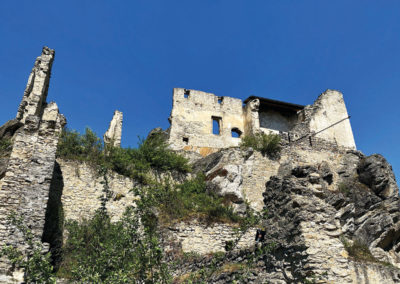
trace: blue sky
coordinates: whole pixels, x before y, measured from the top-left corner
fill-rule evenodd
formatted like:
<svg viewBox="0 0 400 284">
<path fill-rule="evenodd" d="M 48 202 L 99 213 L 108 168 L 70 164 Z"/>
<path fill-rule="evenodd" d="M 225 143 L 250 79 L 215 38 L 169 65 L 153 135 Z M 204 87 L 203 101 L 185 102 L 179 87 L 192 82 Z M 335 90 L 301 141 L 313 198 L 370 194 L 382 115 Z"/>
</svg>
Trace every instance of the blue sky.
<svg viewBox="0 0 400 284">
<path fill-rule="evenodd" d="M 207 91 L 222 96 L 229 96 L 245 99 L 251 94 L 301 104 L 310 104 L 327 88 L 343 91 L 358 149 L 367 154 L 382 153 L 393 166 L 398 180 L 400 176 L 399 124 L 400 120 L 400 97 L 398 93 L 400 79 L 400 1 L 277 1 L 191 0 L 97 1 L 0 1 L 0 60 L 2 67 L 0 74 L 0 125 L 15 116 L 30 71 L 44 44 L 54 49 L 56 53 L 48 100 L 56 101 L 68 121 L 68 126 L 81 132 L 89 125 L 100 137 L 105 132 L 116 108 L 124 112 L 123 146 L 137 146 L 137 136 L 145 136 L 154 127 L 168 128 L 168 118 L 172 105 L 172 87 L 178 87 Z"/>
</svg>

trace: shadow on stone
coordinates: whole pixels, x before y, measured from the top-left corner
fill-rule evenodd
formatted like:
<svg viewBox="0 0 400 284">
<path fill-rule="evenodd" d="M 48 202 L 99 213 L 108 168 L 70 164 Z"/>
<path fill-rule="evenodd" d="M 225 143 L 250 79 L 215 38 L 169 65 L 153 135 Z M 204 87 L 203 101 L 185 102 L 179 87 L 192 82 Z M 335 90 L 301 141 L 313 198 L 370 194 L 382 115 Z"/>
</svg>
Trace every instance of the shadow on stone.
<svg viewBox="0 0 400 284">
<path fill-rule="evenodd" d="M 62 204 L 61 199 L 64 183 L 61 169 L 59 164 L 56 161 L 55 164 L 50 189 L 45 218 L 45 223 L 42 241 L 50 244 L 50 251 L 52 255 L 52 260 L 56 270 L 61 260 L 62 254 L 61 249 L 63 241 L 63 231 L 64 217 Z"/>
</svg>

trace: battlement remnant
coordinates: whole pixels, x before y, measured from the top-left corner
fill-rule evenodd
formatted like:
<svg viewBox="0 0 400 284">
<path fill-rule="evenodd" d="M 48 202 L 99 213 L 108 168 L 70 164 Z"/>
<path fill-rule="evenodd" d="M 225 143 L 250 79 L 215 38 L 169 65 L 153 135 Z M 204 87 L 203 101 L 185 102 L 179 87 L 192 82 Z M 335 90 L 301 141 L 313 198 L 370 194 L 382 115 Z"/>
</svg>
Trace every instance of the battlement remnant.
<svg viewBox="0 0 400 284">
<path fill-rule="evenodd" d="M 333 90 L 328 90 L 320 95 L 314 104 L 305 106 L 255 96 L 251 96 L 243 101 L 236 98 L 217 96 L 213 94 L 199 91 L 179 88 L 173 88 L 173 106 L 169 120 L 171 124 L 169 142 L 174 150 L 189 150 L 198 152 L 204 156 L 223 148 L 239 146 L 242 135 L 252 135 L 260 132 L 280 134 L 282 137 L 286 137 L 287 142 L 291 142 L 301 137 L 308 136 L 319 141 L 325 141 L 330 145 L 343 148 L 352 149 L 356 148 L 347 110 L 341 92 Z"/>
<path fill-rule="evenodd" d="M 28 115 L 34 115 L 41 116 L 42 113 L 45 106 L 46 102 L 51 74 L 51 70 L 55 54 L 54 50 L 47 47 L 43 47 L 42 53 L 36 60 L 33 68 L 28 79 L 27 85 L 25 89 L 23 97 L 18 110 L 16 118 L 21 122 L 24 123 Z"/>
<path fill-rule="evenodd" d="M 117 110 L 115 110 L 113 117 L 111 121 L 108 129 L 104 135 L 103 137 L 104 141 L 105 144 L 110 145 L 116 147 L 120 147 L 121 143 L 122 131 L 123 113 Z"/>
</svg>

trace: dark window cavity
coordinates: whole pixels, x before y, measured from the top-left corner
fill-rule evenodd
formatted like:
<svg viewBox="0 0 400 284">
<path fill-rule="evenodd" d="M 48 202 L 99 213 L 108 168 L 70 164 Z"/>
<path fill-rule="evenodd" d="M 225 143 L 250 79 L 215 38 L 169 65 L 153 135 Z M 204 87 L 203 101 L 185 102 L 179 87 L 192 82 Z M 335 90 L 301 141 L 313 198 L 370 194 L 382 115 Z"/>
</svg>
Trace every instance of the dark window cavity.
<svg viewBox="0 0 400 284">
<path fill-rule="evenodd" d="M 218 97 L 218 102 L 220 105 L 223 101 L 223 97 Z"/>
<path fill-rule="evenodd" d="M 212 133 L 216 135 L 220 135 L 221 121 L 222 119 L 219 117 L 214 117 L 213 115 L 212 119 L 213 125 Z"/>
<path fill-rule="evenodd" d="M 190 139 L 186 137 L 182 137 L 184 138 L 182 139 L 185 144 L 188 145 L 189 140 Z"/>
<path fill-rule="evenodd" d="M 231 134 L 233 138 L 237 138 L 241 137 L 242 132 L 237 128 L 232 128 L 231 133 Z"/>
<path fill-rule="evenodd" d="M 184 94 L 184 98 L 189 98 L 190 92 L 190 90 L 185 90 Z"/>
</svg>

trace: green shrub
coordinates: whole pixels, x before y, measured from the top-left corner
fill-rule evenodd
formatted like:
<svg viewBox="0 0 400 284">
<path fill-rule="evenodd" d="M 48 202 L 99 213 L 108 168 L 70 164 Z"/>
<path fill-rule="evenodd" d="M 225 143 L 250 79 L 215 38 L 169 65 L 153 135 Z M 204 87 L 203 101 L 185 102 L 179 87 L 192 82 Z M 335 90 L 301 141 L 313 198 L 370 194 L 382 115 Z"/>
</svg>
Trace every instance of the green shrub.
<svg viewBox="0 0 400 284">
<path fill-rule="evenodd" d="M 352 259 L 358 262 L 371 262 L 379 264 L 386 266 L 392 266 L 390 263 L 386 262 L 380 261 L 374 257 L 369 249 L 368 245 L 363 242 L 360 240 L 356 239 L 351 242 L 347 240 L 346 239 L 345 237 L 341 237 L 340 239 L 349 255 Z"/>
<path fill-rule="evenodd" d="M 156 134 L 148 139 L 140 139 L 138 148 L 130 148 L 108 147 L 104 148 L 101 138 L 97 137 L 95 133 L 87 127 L 83 136 L 76 131 L 65 128 L 62 132 L 58 146 L 57 153 L 57 157 L 72 160 L 86 161 L 95 166 L 101 167 L 105 167 L 123 175 L 134 178 L 143 183 L 148 183 L 149 173 L 151 171 L 161 172 L 174 171 L 185 173 L 190 171 L 188 160 L 169 149 L 167 144 L 161 135 Z"/>
<path fill-rule="evenodd" d="M 188 172 L 191 170 L 187 159 L 169 149 L 167 144 L 161 135 L 156 134 L 147 140 L 140 139 L 138 148 L 118 148 L 112 147 L 108 149 L 107 162 L 109 168 L 121 174 L 135 178 L 140 181 L 146 181 L 150 170 L 157 172 L 169 172 L 174 171 L 182 173 Z"/>
<path fill-rule="evenodd" d="M 63 260 L 57 275 L 81 283 L 168 283 L 169 276 L 166 266 L 163 262 L 163 252 L 161 247 L 157 230 L 157 221 L 150 207 L 151 201 L 148 194 L 140 195 L 135 207 L 128 207 L 121 220 L 112 223 L 106 208 L 107 203 L 111 197 L 107 177 L 107 169 L 102 167 L 102 174 L 104 175 L 103 194 L 100 199 L 101 205 L 92 218 L 79 223 L 75 221 L 67 223 L 68 238 L 63 250 Z"/>
<path fill-rule="evenodd" d="M 104 159 L 102 141 L 90 128 L 86 128 L 83 136 L 74 130 L 69 130 L 68 128 L 64 128 L 61 134 L 58 146 L 56 156 L 62 158 L 72 160 L 77 160 L 90 162 L 94 164 L 101 164 Z"/>
<path fill-rule="evenodd" d="M 209 223 L 216 222 L 236 222 L 240 221 L 240 217 L 233 212 L 233 208 L 224 204 L 224 199 L 206 191 L 206 184 L 204 175 L 199 175 L 194 178 L 186 181 L 181 184 L 175 185 L 168 182 L 160 183 L 156 183 L 149 187 L 142 189 L 135 189 L 143 191 L 147 194 L 152 196 L 153 200 L 149 206 L 153 206 L 158 208 L 160 212 L 159 217 L 163 224 L 168 224 L 177 220 L 196 218 Z"/>
<path fill-rule="evenodd" d="M 6 156 L 10 154 L 12 149 L 12 143 L 10 139 L 9 139 L 4 138 L 0 139 L 0 157 Z"/>
<path fill-rule="evenodd" d="M 271 156 L 275 156 L 280 153 L 281 148 L 280 141 L 280 136 L 276 134 L 266 134 L 262 132 L 252 135 L 243 136 L 240 146 L 244 148 L 252 147 L 253 149 L 258 151 L 265 155 Z"/>
<path fill-rule="evenodd" d="M 13 246 L 4 246 L 0 252 L 0 257 L 4 256 L 8 258 L 14 268 L 24 269 L 24 279 L 26 283 L 56 283 L 53 273 L 53 267 L 51 264 L 51 257 L 50 253 L 43 253 L 45 250 L 43 244 L 39 241 L 35 241 L 33 234 L 26 224 L 25 220 L 21 216 L 17 216 L 13 211 L 8 217 L 11 224 L 15 226 L 22 235 L 24 242 L 29 249 L 26 253 Z"/>
</svg>

